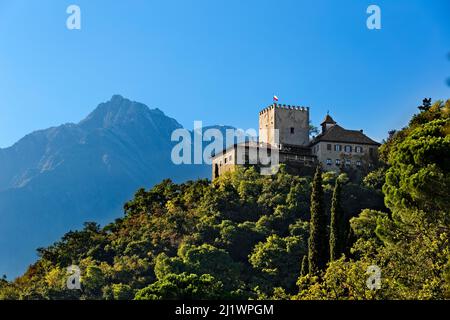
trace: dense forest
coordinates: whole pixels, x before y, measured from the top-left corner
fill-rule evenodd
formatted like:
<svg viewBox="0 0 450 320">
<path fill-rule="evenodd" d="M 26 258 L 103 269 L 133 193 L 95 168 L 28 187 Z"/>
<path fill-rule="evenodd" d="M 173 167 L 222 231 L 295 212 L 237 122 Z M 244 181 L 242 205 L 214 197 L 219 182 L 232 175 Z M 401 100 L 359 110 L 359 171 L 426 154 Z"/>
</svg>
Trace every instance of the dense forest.
<svg viewBox="0 0 450 320">
<path fill-rule="evenodd" d="M 104 227 L 92 222 L 86 223 L 82 230 L 69 232 L 50 247 L 38 249 L 40 259 L 15 281 L 0 280 L 0 299 L 289 299 L 450 299 L 450 101 L 431 103 L 426 99 L 407 127 L 391 133 L 380 149 L 380 166 L 359 181 L 353 181 L 344 173 L 322 172 L 319 167 L 313 177 L 290 175 L 283 167 L 275 176 L 261 176 L 252 168 L 242 168 L 212 181 L 200 180 L 176 184 L 167 179 L 149 190 L 139 189 L 133 199 L 124 205 L 124 216 Z M 79 266 L 81 273 L 81 290 L 68 290 L 66 281 L 71 274 L 67 269 L 71 265 Z M 367 285 L 374 266 L 380 273 L 380 281 L 375 288 Z"/>
</svg>

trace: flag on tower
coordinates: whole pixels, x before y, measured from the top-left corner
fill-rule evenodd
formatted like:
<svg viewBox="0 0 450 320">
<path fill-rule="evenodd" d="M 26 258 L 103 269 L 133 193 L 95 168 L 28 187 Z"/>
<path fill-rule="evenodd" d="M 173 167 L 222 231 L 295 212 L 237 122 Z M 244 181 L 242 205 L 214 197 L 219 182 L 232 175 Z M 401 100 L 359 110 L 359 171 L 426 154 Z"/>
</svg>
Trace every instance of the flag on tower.
<svg viewBox="0 0 450 320">
<path fill-rule="evenodd" d="M 277 96 L 275 94 L 273 97 L 273 101 L 277 101 L 276 102 L 279 100 Z"/>
</svg>

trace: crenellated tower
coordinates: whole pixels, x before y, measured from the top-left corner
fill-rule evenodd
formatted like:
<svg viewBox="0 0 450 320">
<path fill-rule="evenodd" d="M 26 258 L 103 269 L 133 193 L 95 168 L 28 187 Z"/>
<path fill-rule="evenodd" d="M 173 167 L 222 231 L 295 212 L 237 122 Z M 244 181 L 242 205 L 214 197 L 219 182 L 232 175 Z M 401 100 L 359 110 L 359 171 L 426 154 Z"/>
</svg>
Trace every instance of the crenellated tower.
<svg viewBox="0 0 450 320">
<path fill-rule="evenodd" d="M 275 137 L 276 130 L 278 130 L 279 138 L 279 145 L 286 146 L 286 145 L 295 146 L 307 146 L 309 143 L 309 107 L 294 106 L 274 103 L 259 112 L 259 142 L 266 143 L 273 145 L 277 145 Z"/>
</svg>

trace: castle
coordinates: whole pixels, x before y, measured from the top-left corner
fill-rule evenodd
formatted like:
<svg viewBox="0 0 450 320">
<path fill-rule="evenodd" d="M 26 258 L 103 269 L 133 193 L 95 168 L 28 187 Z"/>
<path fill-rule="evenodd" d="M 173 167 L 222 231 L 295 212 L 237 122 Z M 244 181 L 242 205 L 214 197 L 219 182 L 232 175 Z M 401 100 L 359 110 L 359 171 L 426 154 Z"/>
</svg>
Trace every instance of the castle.
<svg viewBox="0 0 450 320">
<path fill-rule="evenodd" d="M 338 125 L 328 113 L 321 125 L 321 133 L 312 139 L 310 137 L 309 107 L 290 106 L 274 103 L 259 112 L 259 140 L 234 144 L 221 152 L 212 157 L 212 175 L 213 179 L 228 171 L 233 171 L 238 165 L 262 167 L 257 155 L 259 150 L 263 148 L 270 154 L 277 150 L 279 164 L 285 164 L 288 171 L 297 174 L 313 169 L 320 164 L 324 170 L 328 171 L 361 173 L 368 172 L 377 162 L 377 151 L 380 144 L 366 136 L 362 130 L 348 130 Z"/>
</svg>

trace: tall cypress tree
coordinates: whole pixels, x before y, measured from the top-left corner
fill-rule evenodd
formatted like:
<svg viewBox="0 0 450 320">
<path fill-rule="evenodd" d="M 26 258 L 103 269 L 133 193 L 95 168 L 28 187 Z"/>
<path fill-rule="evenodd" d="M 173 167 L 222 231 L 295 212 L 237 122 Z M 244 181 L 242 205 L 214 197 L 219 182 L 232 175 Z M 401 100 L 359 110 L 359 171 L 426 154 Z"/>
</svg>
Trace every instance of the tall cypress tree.
<svg viewBox="0 0 450 320">
<path fill-rule="evenodd" d="M 306 276 L 307 275 L 309 270 L 308 269 L 308 256 L 306 255 L 304 255 L 302 259 L 301 268 L 301 274 L 299 275 L 304 276 Z"/>
<path fill-rule="evenodd" d="M 330 239 L 329 237 L 330 255 L 330 262 L 338 259 L 343 252 L 344 246 L 343 242 L 344 242 L 343 218 L 343 213 L 341 205 L 341 184 L 337 178 L 333 194 L 331 208 Z"/>
<path fill-rule="evenodd" d="M 313 181 L 311 199 L 311 204 L 310 235 L 308 243 L 309 250 L 308 254 L 309 266 L 309 270 L 310 274 L 318 274 L 320 271 L 325 269 L 328 256 L 327 219 L 324 204 L 324 195 L 322 183 L 322 171 L 320 166 L 318 166 Z"/>
</svg>

